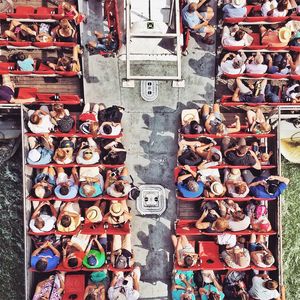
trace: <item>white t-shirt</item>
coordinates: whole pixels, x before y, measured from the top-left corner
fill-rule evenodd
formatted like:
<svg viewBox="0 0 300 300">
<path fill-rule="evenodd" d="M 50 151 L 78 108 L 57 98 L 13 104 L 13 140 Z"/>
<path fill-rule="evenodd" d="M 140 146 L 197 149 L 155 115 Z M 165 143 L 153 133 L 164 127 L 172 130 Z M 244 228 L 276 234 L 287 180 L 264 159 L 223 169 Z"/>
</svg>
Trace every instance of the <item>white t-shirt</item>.
<svg viewBox="0 0 300 300">
<path fill-rule="evenodd" d="M 272 9 L 277 8 L 278 4 L 276 0 L 272 0 L 274 1 L 268 1 L 263 4 L 261 8 L 261 11 L 263 16 L 267 16 L 268 12 Z"/>
<path fill-rule="evenodd" d="M 127 183 L 125 184 L 124 185 L 124 192 L 122 193 L 116 191 L 115 189 L 115 185 L 114 183 L 108 187 L 106 191 L 108 195 L 112 196 L 113 197 L 123 197 L 127 195 L 128 195 L 131 190 L 131 185 Z"/>
<path fill-rule="evenodd" d="M 263 74 L 267 71 L 268 67 L 267 65 L 263 64 L 258 64 L 250 63 L 252 64 L 247 64 L 246 67 L 246 73 Z"/>
<path fill-rule="evenodd" d="M 65 173 L 58 173 L 56 181 L 56 185 L 58 185 L 62 183 L 65 183 L 70 182 L 74 184 L 74 179 L 72 175 L 69 178 L 68 175 Z"/>
<path fill-rule="evenodd" d="M 41 120 L 39 124 L 34 124 L 29 121 L 28 124 L 28 126 L 32 133 L 48 133 L 54 130 L 54 125 L 51 121 L 50 115 L 40 115 Z"/>
<path fill-rule="evenodd" d="M 29 225 L 30 229 L 35 233 L 47 232 L 51 231 L 54 227 L 54 225 L 56 221 L 56 217 L 42 214 L 42 215 L 38 216 L 44 221 L 44 226 L 40 229 L 39 229 L 34 225 L 35 221 L 35 219 L 31 219 Z"/>
<path fill-rule="evenodd" d="M 87 160 L 83 158 L 83 153 L 88 149 L 81 149 L 78 153 L 76 158 L 76 162 L 79 164 L 83 164 L 88 165 L 95 164 L 99 162 L 100 156 L 98 152 L 91 150 L 93 153 L 93 157 L 92 155 L 91 159 Z"/>
<path fill-rule="evenodd" d="M 119 292 L 121 288 L 124 288 L 125 290 L 126 299 L 129 300 L 136 300 L 138 299 L 140 295 L 138 291 L 133 289 L 133 281 L 132 277 L 127 277 L 129 276 L 126 277 L 127 283 L 126 285 L 123 285 L 124 278 L 123 277 L 119 277 L 114 287 L 110 287 L 108 290 L 108 296 L 109 300 L 113 300 L 116 299 L 117 295 L 119 295 Z"/>
<path fill-rule="evenodd" d="M 229 229 L 232 231 L 240 231 L 244 230 L 248 228 L 250 224 L 250 218 L 247 216 L 245 216 L 243 220 L 239 221 L 234 221 L 231 219 L 229 219 L 228 223 L 229 225 Z"/>
<path fill-rule="evenodd" d="M 300 93 L 291 92 L 295 89 L 295 88 L 299 86 L 299 84 L 295 84 L 293 85 L 287 89 L 286 93 L 287 95 L 288 96 L 293 99 L 295 99 L 299 97 L 300 97 Z"/>
<path fill-rule="evenodd" d="M 252 286 L 250 290 L 249 291 L 250 296 L 256 299 L 265 300 L 270 300 L 275 298 L 279 298 L 280 296 L 279 292 L 276 290 L 270 290 L 264 287 L 263 285 L 266 280 L 262 279 L 261 277 L 255 276 L 254 276 L 252 280 Z"/>
<path fill-rule="evenodd" d="M 273 12 L 272 16 L 275 17 L 285 17 L 286 16 L 288 11 L 286 10 L 285 10 L 281 12 L 276 9 L 273 11 Z"/>
<path fill-rule="evenodd" d="M 114 136 L 119 135 L 122 129 L 122 127 L 120 123 L 114 124 L 113 124 L 110 122 L 106 122 L 102 123 L 99 129 L 99 133 L 102 135 L 109 135 Z M 106 134 L 103 130 L 103 126 L 106 125 L 110 125 L 110 126 L 112 130 L 113 131 L 109 134 Z"/>
<path fill-rule="evenodd" d="M 240 68 L 234 68 L 233 65 L 234 60 L 226 60 L 226 61 L 221 63 L 221 69 L 223 73 L 234 74 L 242 74 L 245 70 L 245 65 L 241 65 L 243 66 Z"/>
<path fill-rule="evenodd" d="M 229 233 L 224 233 L 222 234 L 217 236 L 217 243 L 220 245 L 226 245 L 231 248 L 235 246 L 237 241 L 236 235 L 228 234 Z"/>
</svg>

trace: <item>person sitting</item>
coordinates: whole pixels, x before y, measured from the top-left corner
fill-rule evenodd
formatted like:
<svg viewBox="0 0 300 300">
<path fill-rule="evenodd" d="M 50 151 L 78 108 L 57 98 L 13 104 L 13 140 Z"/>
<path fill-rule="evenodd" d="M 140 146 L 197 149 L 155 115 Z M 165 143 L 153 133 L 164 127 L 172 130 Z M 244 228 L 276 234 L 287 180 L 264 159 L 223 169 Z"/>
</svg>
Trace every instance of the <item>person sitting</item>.
<svg viewBox="0 0 300 300">
<path fill-rule="evenodd" d="M 232 97 L 232 102 L 260 103 L 265 101 L 265 90 L 267 83 L 267 79 L 253 81 L 251 80 L 244 81 L 240 78 L 236 78 L 236 84 L 237 86 Z"/>
<path fill-rule="evenodd" d="M 97 135 L 99 128 L 98 118 L 99 108 L 100 107 L 98 104 L 94 104 L 92 112 L 90 103 L 86 103 L 81 114 L 79 118 L 80 124 L 80 131 L 83 133 L 88 134 Z"/>
<path fill-rule="evenodd" d="M 237 140 L 233 138 L 227 137 L 226 137 L 222 139 L 222 148 L 226 162 L 231 165 L 236 166 L 250 166 L 255 169 L 260 170 L 261 168 L 261 164 L 256 155 L 246 144 L 246 140 L 244 138 L 240 138 Z"/>
<path fill-rule="evenodd" d="M 131 244 L 131 234 L 127 234 L 124 236 L 118 235 L 114 235 L 113 237 L 113 241 L 111 257 L 111 262 L 114 267 L 118 269 L 126 269 L 132 267 L 134 263 L 133 254 Z"/>
<path fill-rule="evenodd" d="M 66 200 L 72 199 L 76 197 L 78 192 L 78 186 L 79 180 L 77 171 L 75 167 L 73 167 L 71 173 L 70 177 L 67 175 L 62 167 L 58 167 L 57 169 L 57 173 L 56 186 L 54 190 L 54 192 L 57 198 L 61 199 Z"/>
<path fill-rule="evenodd" d="M 28 113 L 29 120 L 28 123 L 28 127 L 32 133 L 49 133 L 54 130 L 54 125 L 52 121 L 51 122 L 51 117 L 47 106 L 41 106 L 40 109 L 35 110 L 29 110 Z"/>
<path fill-rule="evenodd" d="M 200 288 L 198 290 L 202 300 L 216 299 L 223 300 L 225 296 L 222 290 L 222 284 L 221 286 L 217 279 L 213 271 L 211 275 L 210 273 L 210 278 L 209 283 L 205 283 L 206 276 L 203 276 L 204 286 Z"/>
<path fill-rule="evenodd" d="M 178 143 L 179 145 L 179 149 L 177 153 L 178 162 L 182 165 L 197 166 L 203 161 L 203 158 L 196 152 L 201 151 L 203 151 L 211 146 L 210 145 L 203 144 L 197 141 L 193 141 L 189 142 L 184 140 L 182 140 Z"/>
<path fill-rule="evenodd" d="M 71 138 L 65 137 L 60 141 L 58 148 L 55 151 L 53 158 L 54 161 L 58 164 L 69 164 L 74 162 L 74 151 L 75 147 L 76 137 Z"/>
<path fill-rule="evenodd" d="M 115 140 L 107 143 L 103 148 L 102 156 L 101 160 L 104 164 L 113 165 L 123 165 L 126 159 L 127 153 L 119 139 L 115 139 Z"/>
<path fill-rule="evenodd" d="M 172 289 L 172 299 L 175 300 L 187 299 L 188 300 L 193 300 L 197 299 L 195 297 L 194 290 L 196 287 L 195 283 L 193 279 L 194 275 L 194 271 L 185 271 L 177 270 L 175 273 L 173 281 L 171 291 Z"/>
<path fill-rule="evenodd" d="M 125 197 L 128 195 L 132 188 L 128 180 L 128 170 L 125 166 L 120 173 L 118 170 L 117 172 L 113 172 L 110 170 L 107 171 L 105 185 L 106 194 L 112 197 L 119 198 Z"/>
<path fill-rule="evenodd" d="M 287 100 L 291 100 L 292 103 L 296 103 L 300 102 L 300 85 L 297 83 L 295 83 L 287 88 L 286 93 L 285 92 Z"/>
<path fill-rule="evenodd" d="M 250 217 L 244 214 L 242 210 L 238 210 L 238 211 L 232 213 L 229 219 L 228 220 L 228 226 L 229 230 L 234 231 L 234 232 L 246 230 L 249 226 L 251 221 Z"/>
<path fill-rule="evenodd" d="M 3 38 L 7 38 L 13 41 L 33 41 L 33 43 L 36 39 L 37 33 L 37 26 L 28 26 L 23 24 L 17 20 L 13 19 L 10 23 L 8 30 L 4 30 Z"/>
<path fill-rule="evenodd" d="M 80 177 L 79 181 L 81 182 L 81 187 L 80 185 L 79 193 L 82 197 L 89 198 L 93 198 L 103 194 L 104 188 L 104 180 L 102 174 L 99 172 L 102 170 L 97 167 L 80 167 L 79 173 Z"/>
<path fill-rule="evenodd" d="M 208 198 L 223 197 L 226 192 L 226 188 L 225 187 L 221 182 L 220 174 L 218 169 L 202 169 L 202 168 L 198 171 L 201 175 L 201 182 L 204 182 L 204 191 L 203 193 L 204 197 Z"/>
<path fill-rule="evenodd" d="M 106 136 L 117 136 L 121 134 L 122 128 L 121 123 L 107 122 L 102 122 L 99 128 L 99 134 Z"/>
<path fill-rule="evenodd" d="M 263 235 L 259 235 L 251 234 L 249 246 L 249 249 L 252 263 L 256 266 L 262 268 L 268 268 L 272 266 L 275 262 L 274 256 L 273 256 L 271 251 L 267 248 L 264 241 L 264 237 Z"/>
<path fill-rule="evenodd" d="M 222 7 L 223 14 L 223 18 L 237 18 L 246 16 L 247 13 L 246 2 L 245 0 L 231 0 L 229 3 L 225 4 L 223 8 Z"/>
<path fill-rule="evenodd" d="M 85 294 L 84 292 L 83 300 L 90 300 L 99 299 L 103 300 L 107 299 L 106 296 L 106 292 L 107 286 L 109 283 L 109 279 L 106 271 L 100 271 L 99 272 L 95 272 L 91 273 L 90 279 L 85 289 Z"/>
<path fill-rule="evenodd" d="M 55 275 L 51 275 L 46 279 L 38 283 L 35 289 L 34 295 L 32 299 L 32 300 L 51 299 L 61 300 L 63 296 L 64 288 L 64 275 L 61 273 L 57 272 Z"/>
<path fill-rule="evenodd" d="M 102 51 L 106 52 L 115 51 L 118 49 L 118 43 L 117 36 L 116 36 L 113 31 L 111 34 L 105 35 L 102 33 L 98 31 L 94 31 L 94 34 L 96 38 L 96 41 L 90 41 L 86 44 L 86 48 L 91 52 L 96 51 Z"/>
<path fill-rule="evenodd" d="M 70 72 L 74 72 L 78 73 L 81 71 L 81 67 L 79 57 L 79 55 L 83 53 L 82 49 L 81 49 L 80 45 L 75 45 L 77 46 L 73 47 L 73 52 L 72 57 L 63 56 L 57 59 L 57 62 L 55 63 L 48 61 L 46 63 L 49 67 L 55 71 L 60 71 L 65 72 L 63 71 Z"/>
<path fill-rule="evenodd" d="M 52 157 L 54 153 L 54 150 L 53 139 L 46 135 L 45 135 L 41 137 L 41 143 L 38 142 L 37 138 L 33 137 L 28 137 L 28 141 L 30 150 L 28 152 L 27 159 L 27 163 L 33 165 L 44 165 L 48 164 L 52 161 Z"/>
<path fill-rule="evenodd" d="M 258 198 L 268 198 L 266 199 L 272 198 L 276 198 L 286 189 L 289 182 L 289 179 L 281 176 L 271 176 L 267 177 L 263 176 L 259 176 L 261 177 L 254 178 L 252 182 L 252 183 L 249 184 L 250 194 L 255 197 Z"/>
<path fill-rule="evenodd" d="M 31 55 L 28 55 L 27 58 L 23 52 L 18 52 L 17 55 L 17 66 L 20 71 L 27 71 L 31 72 L 34 71 L 34 67 L 35 63 Z"/>
<path fill-rule="evenodd" d="M 30 229 L 35 233 L 40 233 L 52 231 L 55 226 L 56 219 L 57 213 L 53 205 L 48 201 L 42 201 L 44 202 L 40 202 L 36 209 L 34 211 L 31 217 L 29 225 Z"/>
<path fill-rule="evenodd" d="M 265 117 L 260 108 L 259 108 L 254 111 L 254 109 L 249 109 L 247 112 L 247 119 L 250 129 L 249 127 L 249 131 L 256 134 L 260 134 L 269 133 L 271 130 L 271 128 L 270 124 L 266 121 Z"/>
<path fill-rule="evenodd" d="M 200 125 L 200 121 L 198 111 L 197 109 L 186 109 L 181 112 L 181 130 L 180 128 L 181 133 L 186 134 L 199 134 L 203 132 L 203 126 Z"/>
<path fill-rule="evenodd" d="M 271 7 L 271 9 L 267 14 L 268 16 L 279 17 L 285 17 L 288 13 L 288 9 L 289 1 L 287 0 L 279 0 L 278 3 L 277 7 Z"/>
<path fill-rule="evenodd" d="M 100 268 L 105 264 L 106 258 L 106 254 L 104 249 L 100 242 L 96 238 L 92 238 L 90 241 L 89 246 L 86 251 L 83 261 L 83 266 L 84 266 L 89 269 L 96 269 Z"/>
<path fill-rule="evenodd" d="M 55 171 L 53 167 L 45 167 L 42 171 L 42 172 L 37 174 L 34 180 L 34 184 L 32 188 L 32 193 L 34 197 L 41 199 L 45 198 L 49 198 L 52 194 L 55 184 Z"/>
<path fill-rule="evenodd" d="M 235 118 L 236 122 L 229 127 L 227 127 L 224 123 L 224 118 L 220 111 L 220 107 L 219 104 L 214 104 L 212 110 L 208 104 L 204 104 L 202 107 L 201 116 L 202 121 L 205 125 L 205 130 L 206 128 L 207 133 L 221 135 L 231 133 L 235 133 L 240 131 L 240 120 L 238 116 L 235 116 Z"/>
<path fill-rule="evenodd" d="M 290 29 L 286 27 L 282 27 L 279 29 L 273 30 L 269 29 L 269 30 L 265 27 L 264 26 L 260 26 L 261 42 L 262 46 L 263 45 L 275 47 L 282 47 L 287 46 L 290 41 L 291 37 L 291 33 Z"/>
<path fill-rule="evenodd" d="M 140 273 L 140 268 L 136 266 L 133 270 L 132 272 L 125 276 L 123 272 L 115 272 L 114 274 L 108 290 L 108 298 L 109 300 L 124 299 L 129 299 L 136 300 L 138 299 L 140 295 L 139 290 L 140 290 L 140 286 L 139 284 L 141 272 Z"/>
<path fill-rule="evenodd" d="M 247 204 L 247 213 L 251 220 L 251 226 L 253 230 L 259 232 L 264 232 L 262 233 L 268 232 L 272 230 L 272 227 L 270 221 L 269 221 L 267 216 L 268 212 L 267 207 L 264 205 L 260 205 L 252 203 Z"/>
<path fill-rule="evenodd" d="M 185 235 L 180 235 L 182 236 L 177 237 L 174 235 L 171 236 L 176 255 L 176 259 L 178 266 L 182 266 L 188 268 L 196 265 L 198 260 L 198 254 L 195 253 L 195 249 L 189 241 Z"/>
<path fill-rule="evenodd" d="M 63 257 L 62 264 L 64 268 L 71 269 L 81 268 L 85 253 L 81 247 L 76 243 L 72 243 L 70 239 L 63 248 L 62 246 L 62 251 Z"/>
<path fill-rule="evenodd" d="M 69 110 L 65 108 L 64 107 L 62 104 L 54 104 L 52 107 L 52 112 L 51 110 L 50 114 L 52 118 L 52 121 L 55 125 L 58 130 L 63 133 L 69 133 L 73 128 L 75 122 L 71 115 L 70 114 Z"/>
<path fill-rule="evenodd" d="M 245 286 L 246 273 L 241 271 L 228 271 L 224 280 L 223 285 L 223 290 L 225 295 L 227 299 L 236 300 L 247 300 L 249 299 L 249 295 L 247 291 L 246 284 Z"/>
<path fill-rule="evenodd" d="M 87 142 L 82 142 L 76 157 L 76 162 L 79 164 L 88 165 L 92 165 L 98 163 L 100 158 L 100 154 L 99 153 L 100 151 L 96 143 L 93 139 L 94 138 L 87 138 Z"/>
<path fill-rule="evenodd" d="M 31 267 L 37 271 L 40 272 L 45 272 L 53 270 L 58 266 L 60 259 L 60 252 L 48 241 L 44 242 L 40 247 L 33 251 L 32 255 L 31 256 Z"/>
<path fill-rule="evenodd" d="M 281 298 L 279 293 L 277 290 L 278 285 L 277 281 L 271 279 L 268 274 L 258 274 L 260 275 L 255 275 L 252 279 L 252 286 L 249 291 L 249 295 L 254 299 L 261 300 L 272 300 L 270 299 L 280 300 Z"/>
<path fill-rule="evenodd" d="M 268 102 L 272 103 L 276 103 L 280 102 L 279 92 L 280 88 L 279 86 L 274 85 L 270 83 L 268 83 L 265 88 L 265 100 Z"/>
<path fill-rule="evenodd" d="M 247 268 L 250 264 L 250 256 L 249 251 L 245 248 L 237 245 L 230 249 L 225 249 L 221 254 L 222 257 L 224 261 L 228 267 L 236 269 L 240 269 Z"/>
<path fill-rule="evenodd" d="M 246 62 L 246 73 L 255 74 L 263 74 L 267 72 L 268 67 L 267 65 L 262 62 L 264 62 L 264 58 L 260 52 L 257 52 L 255 56 L 249 56 Z"/>
<path fill-rule="evenodd" d="M 85 211 L 85 223 L 99 223 L 102 221 L 104 212 L 105 212 L 106 207 L 106 203 L 105 201 L 101 202 L 101 200 L 97 200 L 96 202 Z"/>
<path fill-rule="evenodd" d="M 187 165 L 183 166 L 181 171 L 179 174 L 177 181 L 177 187 L 182 196 L 186 198 L 193 198 L 200 197 L 202 194 L 204 190 L 204 185 L 202 181 L 200 181 L 200 176 L 190 168 L 191 167 Z"/>
<path fill-rule="evenodd" d="M 82 22 L 86 22 L 86 17 L 85 15 L 78 12 L 76 8 L 76 6 L 70 4 L 69 2 L 64 1 L 61 3 L 62 13 L 63 16 L 68 18 L 69 19 L 71 18 L 74 23 L 75 26 L 79 25 Z"/>
<path fill-rule="evenodd" d="M 60 208 L 60 212 L 57 221 L 57 230 L 61 232 L 72 232 L 74 231 L 80 226 L 81 222 L 81 212 L 80 207 L 78 202 L 69 202 L 62 204 Z"/>
<path fill-rule="evenodd" d="M 224 25 L 222 34 L 221 41 L 223 47 L 230 46 L 239 46 L 243 47 L 243 46 L 247 47 L 251 45 L 253 41 L 253 38 L 247 33 L 243 30 L 240 29 L 238 25 L 233 26 L 235 27 L 228 28 L 230 27 Z"/>
<path fill-rule="evenodd" d="M 213 10 L 209 7 L 206 12 L 199 13 L 197 10 L 197 4 L 195 3 L 190 3 L 192 4 L 188 4 L 183 8 L 182 13 L 183 23 L 197 34 L 205 33 L 205 35 L 203 39 L 202 40 L 203 42 L 210 45 L 214 44 L 214 40 L 210 37 L 215 33 L 215 28 L 214 30 L 213 26 L 209 25 L 209 21 L 213 18 L 214 14 Z"/>
<path fill-rule="evenodd" d="M 73 28 L 68 20 L 69 19 L 61 19 L 59 23 L 56 27 L 52 29 L 51 33 L 55 40 L 59 42 L 61 42 L 74 43 L 76 40 L 76 30 Z"/>
<path fill-rule="evenodd" d="M 220 214 L 222 217 L 229 218 L 237 212 L 242 210 L 241 209 L 237 202 L 232 201 L 234 200 L 227 199 L 225 200 L 217 201 L 217 202 L 219 206 Z"/>
<path fill-rule="evenodd" d="M 285 75 L 290 73 L 293 66 L 295 70 L 296 69 L 296 65 L 295 65 L 291 56 L 289 53 L 285 53 L 287 54 L 267 54 L 265 59 L 267 66 L 268 64 L 268 68 L 267 72 L 271 74 L 283 74 Z"/>
<path fill-rule="evenodd" d="M 109 212 L 103 217 L 103 221 L 107 222 L 107 223 L 112 225 L 113 227 L 120 228 L 124 226 L 127 222 L 131 221 L 132 217 L 132 216 L 129 212 L 129 210 L 125 200 L 121 200 L 123 201 L 112 201 L 111 206 L 110 204 Z"/>
<path fill-rule="evenodd" d="M 245 69 L 246 68 L 245 63 L 247 59 L 246 54 L 245 56 L 244 52 L 240 52 L 239 54 L 231 53 L 232 52 L 225 54 L 221 61 L 220 68 L 222 72 L 222 73 L 234 75 L 236 74 L 240 74 L 244 73 Z"/>
<path fill-rule="evenodd" d="M 247 196 L 249 192 L 249 189 L 247 185 L 244 181 L 227 181 L 226 183 L 227 193 L 230 197 L 237 198 L 243 198 Z"/>
</svg>

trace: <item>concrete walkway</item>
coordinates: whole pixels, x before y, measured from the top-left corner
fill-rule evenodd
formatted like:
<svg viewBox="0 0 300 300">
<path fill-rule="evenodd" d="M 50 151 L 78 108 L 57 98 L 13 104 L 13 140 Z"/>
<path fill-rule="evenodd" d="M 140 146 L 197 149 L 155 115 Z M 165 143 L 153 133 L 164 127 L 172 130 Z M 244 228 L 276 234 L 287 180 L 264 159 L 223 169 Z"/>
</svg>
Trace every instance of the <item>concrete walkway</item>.
<svg viewBox="0 0 300 300">
<path fill-rule="evenodd" d="M 155 299 L 160 300 L 171 299 L 170 289 L 173 260 L 173 248 L 170 237 L 173 229 L 173 223 L 176 218 L 176 207 L 175 188 L 173 180 L 173 170 L 176 163 L 177 141 L 177 131 L 179 124 L 179 118 L 181 110 L 187 107 L 191 108 L 205 102 L 212 103 L 214 99 L 215 46 L 207 46 L 197 42 L 191 37 L 189 48 L 189 55 L 182 58 L 182 75 L 185 82 L 185 88 L 172 88 L 172 82 L 159 81 L 159 97 L 153 102 L 144 102 L 140 95 L 140 82 L 136 81 L 134 88 L 122 88 L 122 81 L 126 73 L 126 63 L 118 58 L 105 58 L 98 55 L 89 56 L 86 51 L 84 58 L 84 86 L 85 102 L 101 102 L 109 106 L 113 104 L 123 106 L 126 110 L 123 120 L 124 134 L 124 141 L 128 154 L 126 163 L 136 183 L 161 184 L 166 188 L 168 196 L 166 212 L 159 218 L 143 217 L 137 214 L 134 202 L 129 201 L 134 217 L 132 224 L 132 239 L 136 262 L 141 265 L 142 273 L 140 288 L 141 295 L 140 299 Z M 97 28 L 94 22 L 100 18 L 99 13 L 100 2 L 84 2 L 83 10 L 88 16 L 88 23 L 84 25 L 82 39 L 84 43 L 92 37 L 85 33 Z"/>
</svg>

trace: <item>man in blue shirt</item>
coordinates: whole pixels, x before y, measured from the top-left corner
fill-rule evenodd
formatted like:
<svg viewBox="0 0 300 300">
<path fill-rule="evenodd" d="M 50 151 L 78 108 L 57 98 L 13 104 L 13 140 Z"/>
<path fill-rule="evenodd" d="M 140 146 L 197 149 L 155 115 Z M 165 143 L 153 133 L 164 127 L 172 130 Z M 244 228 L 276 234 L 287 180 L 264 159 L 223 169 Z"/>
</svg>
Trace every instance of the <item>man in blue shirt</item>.
<svg viewBox="0 0 300 300">
<path fill-rule="evenodd" d="M 35 137 L 29 137 L 28 140 L 29 145 L 31 150 L 28 153 L 27 160 L 28 164 L 35 165 L 44 165 L 48 164 L 52 161 L 52 157 L 54 153 L 54 146 L 51 138 L 45 137 L 43 135 L 42 140 L 43 138 L 43 143 L 41 144 L 38 143 Z"/>
<path fill-rule="evenodd" d="M 186 198 L 196 198 L 201 196 L 203 192 L 204 188 L 204 184 L 200 181 L 200 177 L 197 178 L 197 173 L 192 170 L 190 166 L 186 165 L 183 168 L 183 174 L 180 175 L 177 180 L 177 187 L 182 196 Z"/>
<path fill-rule="evenodd" d="M 50 271 L 55 269 L 59 263 L 60 259 L 60 254 L 58 250 L 48 241 L 46 241 L 43 245 L 38 248 L 32 253 L 31 260 L 31 267 L 35 269 L 40 272 L 45 272 Z"/>
<path fill-rule="evenodd" d="M 231 3 L 229 3 L 225 5 L 224 6 L 222 10 L 223 10 L 223 18 L 237 18 L 246 16 L 247 12 L 246 5 L 246 1 L 244 0 L 232 0 Z"/>
<path fill-rule="evenodd" d="M 251 184 L 249 186 L 250 194 L 255 197 L 258 198 L 276 198 L 286 189 L 289 182 L 289 179 L 284 177 L 278 176 L 271 176 L 267 177 L 261 176 L 262 177 L 255 178 Z"/>
<path fill-rule="evenodd" d="M 182 13 L 183 23 L 193 31 L 198 34 L 205 33 L 205 35 L 202 41 L 207 44 L 212 45 L 214 42 L 211 36 L 214 34 L 215 30 L 213 26 L 209 25 L 209 21 L 213 18 L 214 14 L 213 10 L 209 7 L 208 8 L 206 12 L 202 12 L 200 13 L 197 11 L 198 7 L 196 3 L 190 3 L 192 4 L 188 4 L 183 8 Z"/>
</svg>

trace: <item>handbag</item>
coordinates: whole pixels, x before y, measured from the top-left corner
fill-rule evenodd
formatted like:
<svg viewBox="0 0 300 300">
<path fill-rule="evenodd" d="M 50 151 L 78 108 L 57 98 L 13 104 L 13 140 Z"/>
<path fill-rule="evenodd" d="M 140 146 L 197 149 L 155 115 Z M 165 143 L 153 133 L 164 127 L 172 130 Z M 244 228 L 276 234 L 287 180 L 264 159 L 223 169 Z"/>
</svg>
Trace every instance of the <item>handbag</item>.
<svg viewBox="0 0 300 300">
<path fill-rule="evenodd" d="M 69 133 L 73 127 L 75 122 L 73 118 L 70 116 L 64 116 L 63 118 L 57 121 L 57 126 L 59 131 L 63 133 Z"/>
</svg>

